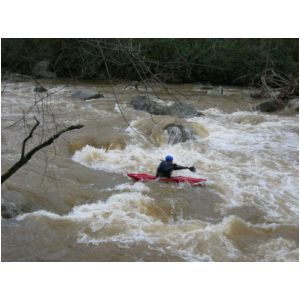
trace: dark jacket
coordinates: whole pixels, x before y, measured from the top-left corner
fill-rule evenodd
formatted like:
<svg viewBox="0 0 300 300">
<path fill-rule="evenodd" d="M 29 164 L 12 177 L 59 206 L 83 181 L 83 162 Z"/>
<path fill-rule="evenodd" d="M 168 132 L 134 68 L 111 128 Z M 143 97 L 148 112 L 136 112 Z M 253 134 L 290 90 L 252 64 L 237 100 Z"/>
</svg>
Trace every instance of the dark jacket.
<svg viewBox="0 0 300 300">
<path fill-rule="evenodd" d="M 157 177 L 165 177 L 170 178 L 172 174 L 173 171 L 175 170 L 188 169 L 188 167 L 181 166 L 173 163 L 172 162 L 162 161 L 158 167 L 157 169 L 156 176 Z"/>
</svg>

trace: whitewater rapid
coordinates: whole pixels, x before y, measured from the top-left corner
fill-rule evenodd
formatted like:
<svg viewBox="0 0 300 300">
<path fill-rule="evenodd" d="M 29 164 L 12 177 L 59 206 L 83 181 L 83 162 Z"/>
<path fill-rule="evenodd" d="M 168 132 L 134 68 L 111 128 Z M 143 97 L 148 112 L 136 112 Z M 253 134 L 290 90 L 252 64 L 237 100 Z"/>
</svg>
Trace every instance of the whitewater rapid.
<svg viewBox="0 0 300 300">
<path fill-rule="evenodd" d="M 196 167 L 197 171 L 193 176 L 209 179 L 205 189 L 217 195 L 222 201 L 214 203 L 214 209 L 222 216 L 215 219 L 203 218 L 197 219 L 178 213 L 174 219 L 174 212 L 181 201 L 175 196 L 181 191 L 194 188 L 183 184 L 177 185 L 137 183 L 129 181 L 125 184 L 117 184 L 101 193 L 110 192 L 109 196 L 100 198 L 96 203 L 76 206 L 67 215 L 59 215 L 43 211 L 33 212 L 30 216 L 62 220 L 81 224 L 77 239 L 78 243 L 97 245 L 110 242 L 126 247 L 133 247 L 143 241 L 151 248 L 180 257 L 185 260 L 194 261 L 275 260 L 289 260 L 298 255 L 297 241 L 283 236 L 289 232 L 297 232 L 298 212 L 298 116 L 284 116 L 268 115 L 257 112 L 243 112 L 225 113 L 221 110 L 213 108 L 204 111 L 205 117 L 194 118 L 187 121 L 201 124 L 210 134 L 206 137 L 199 137 L 194 140 L 173 145 L 152 146 L 139 137 L 139 130 L 127 130 L 132 138 L 125 148 L 108 150 L 87 145 L 73 155 L 74 161 L 87 167 L 103 172 L 120 174 L 126 177 L 126 173 L 154 173 L 159 162 L 168 154 L 172 154 L 178 164 Z M 238 214 L 232 213 L 236 208 L 247 210 L 255 210 L 254 217 L 243 220 L 243 213 Z M 194 198 L 187 201 L 198 201 L 197 196 L 204 192 L 199 187 Z M 171 199 L 168 195 L 168 189 L 177 190 Z M 180 171 L 180 175 L 192 176 L 188 170 Z M 168 210 L 161 203 L 168 204 Z M 245 249 L 243 243 L 250 243 Z M 24 214 L 19 220 L 28 217 Z M 153 191 L 159 189 L 159 193 Z"/>
<path fill-rule="evenodd" d="M 103 91 L 105 98 L 83 102 L 70 96 L 74 91 L 74 87 L 59 86 L 57 94 L 50 96 L 48 108 L 55 112 L 56 120 L 65 125 L 80 123 L 86 125 L 83 129 L 59 140 L 57 149 L 48 148 L 48 166 L 45 172 L 45 156 L 36 155 L 29 164 L 2 187 L 2 192 L 9 201 L 23 201 L 29 205 L 14 218 L 2 221 L 3 246 L 4 260 L 14 261 L 18 260 L 103 261 L 299 261 L 299 119 L 298 114 L 267 114 L 247 109 L 249 100 L 241 97 L 218 99 L 195 95 L 193 105 L 203 112 L 205 116 L 181 120 L 164 116 L 150 116 L 146 113 L 134 111 L 127 103 L 137 91 L 128 92 L 121 86 L 116 87 L 123 101 L 122 108 L 131 124 L 125 123 L 115 102 L 109 86 L 95 85 L 95 89 Z M 185 170 L 173 172 L 178 175 L 207 178 L 205 187 L 194 187 L 187 184 L 170 184 L 159 182 L 133 182 L 126 173 L 147 173 L 154 174 L 159 163 L 168 153 L 174 157 L 177 164 L 196 167 L 196 174 Z M 2 100 L 2 122 L 6 126 L 24 114 L 19 104 L 24 102 L 23 110 L 27 110 L 35 101 L 32 83 L 9 84 Z M 23 123 L 3 133 L 2 159 L 7 169 L 19 156 L 20 142 L 24 134 Z M 167 134 L 163 129 L 167 123 L 178 123 L 192 132 L 194 138 L 183 143 L 169 144 Z M 179 87 L 186 91 L 194 87 Z"/>
<path fill-rule="evenodd" d="M 211 109 L 204 111 L 206 118 L 192 118 L 191 122 L 198 122 L 208 130 L 209 134 L 208 138 L 200 138 L 194 141 L 172 145 L 164 145 L 158 148 L 139 144 L 138 139 L 121 150 L 112 150 L 98 149 L 88 145 L 74 155 L 73 160 L 86 166 L 98 170 L 126 175 L 126 173 L 154 173 L 160 160 L 168 154 L 172 154 L 175 158 L 176 163 L 183 165 L 195 166 L 197 170 L 196 176 L 204 177 L 209 179 L 208 183 L 228 204 L 233 206 L 238 204 L 249 203 L 262 207 L 268 216 L 281 220 L 294 222 L 298 217 L 298 152 L 299 148 L 298 141 L 298 117 L 286 117 L 262 114 L 257 112 L 239 112 L 227 114 L 217 109 Z M 179 173 L 191 177 L 189 171 L 185 170 Z"/>
</svg>

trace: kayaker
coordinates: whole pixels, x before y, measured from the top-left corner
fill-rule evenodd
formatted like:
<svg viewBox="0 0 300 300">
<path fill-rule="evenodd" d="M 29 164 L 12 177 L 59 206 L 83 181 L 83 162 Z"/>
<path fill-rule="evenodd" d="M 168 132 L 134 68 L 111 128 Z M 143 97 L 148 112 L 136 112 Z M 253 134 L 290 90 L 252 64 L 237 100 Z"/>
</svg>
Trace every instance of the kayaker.
<svg viewBox="0 0 300 300">
<path fill-rule="evenodd" d="M 174 163 L 173 162 L 173 158 L 171 155 L 167 155 L 165 158 L 165 160 L 161 161 L 157 169 L 156 176 L 157 177 L 165 177 L 170 178 L 174 170 L 179 170 L 188 169 L 192 172 L 194 172 L 197 170 L 193 167 L 186 167 L 178 165 Z"/>
</svg>

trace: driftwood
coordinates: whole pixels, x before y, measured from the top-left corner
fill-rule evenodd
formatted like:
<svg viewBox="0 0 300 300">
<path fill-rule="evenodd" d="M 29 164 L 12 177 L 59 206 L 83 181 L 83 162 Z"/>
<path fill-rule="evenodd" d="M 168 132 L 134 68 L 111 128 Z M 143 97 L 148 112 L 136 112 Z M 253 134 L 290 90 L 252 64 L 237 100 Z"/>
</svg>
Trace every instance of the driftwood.
<svg viewBox="0 0 300 300">
<path fill-rule="evenodd" d="M 260 88 L 261 86 L 261 91 L 255 94 L 251 94 L 251 97 L 256 98 L 262 98 L 269 97 L 278 102 L 285 103 L 291 99 L 299 95 L 299 82 L 298 78 L 295 78 L 290 75 L 282 74 L 276 72 L 272 69 L 266 69 L 261 76 L 261 81 Z"/>
<path fill-rule="evenodd" d="M 41 123 L 36 119 L 38 118 L 34 117 L 36 122 L 36 123 L 32 128 L 28 136 L 23 140 L 22 147 L 21 156 L 19 160 L 10 168 L 1 177 L 1 184 L 3 183 L 31 159 L 34 154 L 43 148 L 44 148 L 52 144 L 59 136 L 68 131 L 81 128 L 85 126 L 80 124 L 78 125 L 73 125 L 59 131 L 44 142 L 35 147 L 27 153 L 25 155 L 25 150 L 27 141 L 31 138 L 32 138 L 34 132 L 39 125 Z"/>
</svg>

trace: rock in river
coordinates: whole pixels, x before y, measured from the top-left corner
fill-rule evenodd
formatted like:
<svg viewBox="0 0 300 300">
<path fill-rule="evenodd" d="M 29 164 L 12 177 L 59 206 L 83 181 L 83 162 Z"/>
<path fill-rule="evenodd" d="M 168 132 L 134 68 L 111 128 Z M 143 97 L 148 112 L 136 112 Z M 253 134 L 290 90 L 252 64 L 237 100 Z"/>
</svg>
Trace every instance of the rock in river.
<svg viewBox="0 0 300 300">
<path fill-rule="evenodd" d="M 5 219 L 12 218 L 16 217 L 17 215 L 21 214 L 30 210 L 30 205 L 28 201 L 24 198 L 21 196 L 16 196 L 13 198 L 8 198 L 4 196 L 2 196 L 1 201 L 1 217 Z"/>
<path fill-rule="evenodd" d="M 162 129 L 166 132 L 168 138 L 167 143 L 170 144 L 175 144 L 185 142 L 190 139 L 194 139 L 193 131 L 188 128 L 185 128 L 184 126 L 172 123 L 171 123 L 166 126 Z"/>
<path fill-rule="evenodd" d="M 259 110 L 263 112 L 274 112 L 278 110 L 280 110 L 284 108 L 284 104 L 278 101 L 274 100 L 270 100 L 265 102 L 264 102 L 256 106 L 256 110 Z"/>
<path fill-rule="evenodd" d="M 193 106 L 187 104 L 177 103 L 167 103 L 157 98 L 146 95 L 136 96 L 132 98 L 131 104 L 134 109 L 146 111 L 154 115 L 169 115 L 181 117 L 187 117 L 202 116 L 203 114 L 195 109 Z"/>
<path fill-rule="evenodd" d="M 82 100 L 88 100 L 92 99 L 103 98 L 104 96 L 104 95 L 98 92 L 95 92 L 89 91 L 80 90 L 75 92 L 71 95 L 71 97 L 76 98 L 78 98 Z"/>
</svg>

